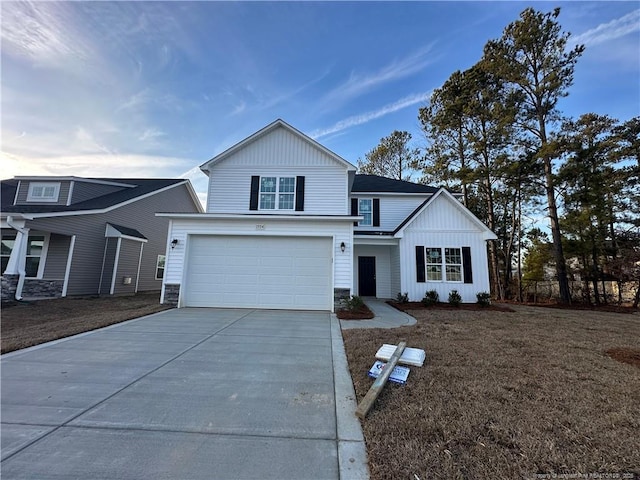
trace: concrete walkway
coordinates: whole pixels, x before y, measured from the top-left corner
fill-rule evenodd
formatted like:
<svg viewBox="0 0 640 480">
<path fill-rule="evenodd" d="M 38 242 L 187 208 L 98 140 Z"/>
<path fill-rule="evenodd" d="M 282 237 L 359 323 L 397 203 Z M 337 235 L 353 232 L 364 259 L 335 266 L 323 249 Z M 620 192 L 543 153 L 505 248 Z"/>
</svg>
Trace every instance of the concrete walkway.
<svg viewBox="0 0 640 480">
<path fill-rule="evenodd" d="M 415 318 L 390 306 L 383 300 L 372 297 L 364 297 L 363 299 L 366 305 L 372 310 L 375 315 L 374 319 L 366 320 L 340 320 L 342 329 L 371 328 L 394 328 L 404 326 L 414 325 L 417 322 Z"/>
<path fill-rule="evenodd" d="M 171 310 L 2 356 L 1 470 L 3 479 L 61 478 L 68 479 L 110 478 L 127 479 L 333 479 L 368 478 L 365 447 L 360 425 L 355 416 L 355 399 L 337 318 L 330 313 L 217 309 L 181 309 Z"/>
</svg>

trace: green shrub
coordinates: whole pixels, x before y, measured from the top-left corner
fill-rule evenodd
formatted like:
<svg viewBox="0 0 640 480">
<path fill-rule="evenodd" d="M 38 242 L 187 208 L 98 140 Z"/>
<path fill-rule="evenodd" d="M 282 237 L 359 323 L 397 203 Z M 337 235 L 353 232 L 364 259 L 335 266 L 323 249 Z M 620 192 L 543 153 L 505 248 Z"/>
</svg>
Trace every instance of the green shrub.
<svg viewBox="0 0 640 480">
<path fill-rule="evenodd" d="M 409 292 L 401 293 L 399 292 L 397 295 L 396 299 L 397 303 L 403 304 L 409 302 L 408 293 Z"/>
<path fill-rule="evenodd" d="M 439 300 L 439 295 L 437 291 L 435 290 L 430 290 L 425 293 L 424 299 L 423 297 L 422 302 L 425 306 L 431 306 L 437 304 Z"/>
<path fill-rule="evenodd" d="M 351 296 L 349 300 L 347 300 L 347 310 L 352 311 L 357 311 L 363 307 L 364 306 L 364 302 L 361 297 L 357 296 L 353 295 L 355 296 Z"/>
<path fill-rule="evenodd" d="M 487 292 L 479 292 L 476 294 L 477 300 L 477 304 L 478 304 L 483 307 L 487 307 L 491 305 L 491 297 L 489 293 Z"/>
<path fill-rule="evenodd" d="M 455 307 L 459 307 L 462 302 L 462 300 L 461 296 L 458 292 L 458 291 L 454 289 L 450 293 L 448 299 L 448 303 L 453 306 Z"/>
</svg>

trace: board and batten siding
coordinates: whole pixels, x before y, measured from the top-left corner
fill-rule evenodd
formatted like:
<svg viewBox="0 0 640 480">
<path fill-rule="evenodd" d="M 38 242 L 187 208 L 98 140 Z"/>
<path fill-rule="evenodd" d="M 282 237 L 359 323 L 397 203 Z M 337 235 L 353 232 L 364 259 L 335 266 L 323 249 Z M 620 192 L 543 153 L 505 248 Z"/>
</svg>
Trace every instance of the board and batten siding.
<svg viewBox="0 0 640 480">
<path fill-rule="evenodd" d="M 486 242 L 483 238 L 483 232 L 478 225 L 447 199 L 443 197 L 438 197 L 420 214 L 407 227 L 400 242 L 400 260 L 402 264 L 401 283 L 401 291 L 409 293 L 410 300 L 417 301 L 422 299 L 427 290 L 437 290 L 441 301 L 447 301 L 449 293 L 454 289 L 458 290 L 464 303 L 475 303 L 477 292 L 486 292 L 490 290 L 489 284 Z M 453 248 L 470 247 L 473 278 L 473 283 L 437 281 L 416 282 L 416 254 L 415 249 L 417 245 L 427 247 Z"/>
<path fill-rule="evenodd" d="M 249 207 L 251 176 L 285 176 L 290 177 L 305 176 L 305 188 L 304 211 L 295 214 L 324 215 L 341 215 L 348 214 L 348 203 L 347 199 L 348 177 L 346 168 L 324 152 L 281 127 L 253 142 L 211 167 L 209 177 L 207 212 L 226 213 L 250 213 Z M 270 209 L 269 213 L 276 212 Z"/>
<path fill-rule="evenodd" d="M 391 283 L 391 246 L 387 245 L 382 246 L 366 245 L 356 245 L 354 253 L 353 266 L 354 286 L 353 290 L 355 295 L 360 295 L 359 288 L 358 266 L 359 262 L 358 257 L 375 257 L 376 293 L 377 298 L 392 298 Z"/>
<path fill-rule="evenodd" d="M 43 279 L 50 280 L 63 280 L 65 276 L 67 260 L 71 237 L 52 233 L 49 237 L 49 241 L 46 258 L 45 266 L 43 274 Z"/>
<path fill-rule="evenodd" d="M 30 222 L 30 228 L 76 236 L 67 295 L 90 295 L 98 292 L 106 239 L 105 235 L 106 223 L 112 223 L 136 229 L 148 239 L 143 252 L 138 291 L 157 291 L 161 289 L 162 281 L 155 278 L 157 255 L 165 255 L 169 219 L 164 217 L 156 217 L 155 213 L 161 212 L 172 213 L 198 213 L 186 185 L 182 184 L 102 214 L 89 214 L 36 219 Z"/>
<path fill-rule="evenodd" d="M 188 241 L 190 235 L 225 235 L 229 236 L 240 235 L 284 236 L 289 237 L 305 236 L 316 237 L 333 237 L 333 259 L 326 259 L 333 262 L 333 288 L 351 288 L 352 282 L 351 259 L 352 237 L 350 225 L 346 222 L 321 221 L 317 222 L 307 222 L 264 219 L 177 219 L 173 218 L 170 239 L 178 239 L 178 244 L 173 248 L 169 248 L 165 268 L 165 284 L 183 284 L 183 279 L 188 273 L 183 270 L 188 252 Z M 341 252 L 340 244 L 345 243 L 345 253 Z M 265 227 L 257 231 L 257 224 Z"/>
<path fill-rule="evenodd" d="M 393 231 L 397 227 L 421 204 L 430 196 L 428 195 L 423 196 L 391 195 L 377 196 L 373 194 L 364 194 L 359 193 L 351 195 L 351 198 L 361 198 L 365 199 L 380 198 L 380 227 L 366 226 L 354 226 L 354 230 L 356 234 L 360 230 L 372 231 L 370 230 Z"/>
<path fill-rule="evenodd" d="M 58 200 L 55 202 L 43 202 L 46 206 L 62 205 L 66 205 L 67 203 L 71 182 L 67 180 L 58 181 L 42 180 L 20 180 L 18 190 L 15 201 L 15 205 L 36 205 L 41 203 L 39 202 L 27 201 L 29 189 L 31 183 L 40 183 L 45 184 L 49 183 L 60 184 Z"/>
<path fill-rule="evenodd" d="M 396 298 L 398 293 L 405 293 L 401 291 L 401 269 L 400 254 L 400 250 L 399 246 L 390 246 L 390 276 L 391 274 L 390 284 L 391 298 Z"/>
</svg>

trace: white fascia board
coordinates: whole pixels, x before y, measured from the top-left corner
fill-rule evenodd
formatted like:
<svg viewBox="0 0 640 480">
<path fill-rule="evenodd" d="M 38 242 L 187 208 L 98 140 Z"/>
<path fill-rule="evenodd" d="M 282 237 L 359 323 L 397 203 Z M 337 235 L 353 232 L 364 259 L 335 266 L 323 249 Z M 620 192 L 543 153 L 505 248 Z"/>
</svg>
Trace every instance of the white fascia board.
<svg viewBox="0 0 640 480">
<path fill-rule="evenodd" d="M 197 208 L 200 213 L 204 213 L 205 211 L 190 181 L 186 179 L 186 183 L 188 191 L 193 201 Z"/>
<path fill-rule="evenodd" d="M 253 134 L 202 164 L 199 168 L 208 176 L 210 171 L 209 167 L 222 161 L 241 149 L 250 144 L 274 130 L 281 127 L 308 143 L 317 148 L 332 158 L 338 163 L 345 167 L 347 171 L 356 171 L 356 167 L 349 162 L 311 138 L 301 132 L 282 120 L 278 119 Z"/>
<path fill-rule="evenodd" d="M 27 220 L 32 220 L 33 218 L 27 215 L 12 213 L 2 213 L 1 216 L 2 218 L 0 222 L 0 228 L 13 228 L 7 223 L 7 218 L 12 217 L 12 223 L 15 223 L 17 221 L 22 222 L 24 227 L 24 222 Z"/>
<path fill-rule="evenodd" d="M 462 214 L 466 216 L 474 223 L 478 226 L 482 233 L 484 240 L 494 240 L 498 238 L 496 234 L 492 231 L 481 221 L 465 206 L 459 201 L 449 192 L 444 188 L 440 188 L 436 193 L 432 195 L 422 208 L 415 214 L 411 220 L 404 225 L 395 235 L 398 238 L 402 238 L 404 231 L 416 218 L 424 213 L 424 211 L 432 205 L 436 198 L 442 195 L 450 201 Z"/>
<path fill-rule="evenodd" d="M 388 196 L 409 197 L 422 197 L 425 199 L 436 194 L 438 192 L 430 193 L 412 193 L 390 192 L 379 192 L 375 191 L 367 192 L 359 192 L 350 192 L 349 195 L 352 198 L 365 196 L 369 197 L 373 196 L 378 197 Z"/>
<path fill-rule="evenodd" d="M 316 221 L 335 221 L 354 222 L 363 220 L 364 216 L 338 215 L 333 216 L 329 215 L 284 215 L 262 214 L 236 214 L 214 213 L 204 213 L 200 214 L 190 213 L 156 213 L 156 217 L 164 217 L 179 220 L 177 219 L 199 220 L 204 221 L 220 219 L 223 220 L 235 220 L 250 221 L 254 220 L 293 221 L 311 222 Z"/>
<path fill-rule="evenodd" d="M 103 209 L 87 210 L 80 210 L 61 212 L 55 212 L 33 213 L 28 214 L 20 213 L 2 213 L 2 216 L 11 216 L 22 217 L 31 220 L 42 218 L 47 218 L 84 215 L 101 214 L 106 213 L 119 208 L 168 190 L 183 185 L 189 181 L 185 179 L 184 181 L 171 185 L 165 187 L 131 199 Z"/>
<path fill-rule="evenodd" d="M 13 179 L 35 181 L 73 181 L 90 183 L 107 185 L 123 187 L 135 187 L 136 185 L 125 183 L 108 181 L 71 176 L 17 176 Z"/>
<path fill-rule="evenodd" d="M 399 245 L 399 239 L 395 237 L 388 235 L 382 235 L 378 236 L 372 235 L 358 235 L 354 233 L 353 240 L 354 245 L 373 245 L 371 246 L 380 245 Z"/>
</svg>

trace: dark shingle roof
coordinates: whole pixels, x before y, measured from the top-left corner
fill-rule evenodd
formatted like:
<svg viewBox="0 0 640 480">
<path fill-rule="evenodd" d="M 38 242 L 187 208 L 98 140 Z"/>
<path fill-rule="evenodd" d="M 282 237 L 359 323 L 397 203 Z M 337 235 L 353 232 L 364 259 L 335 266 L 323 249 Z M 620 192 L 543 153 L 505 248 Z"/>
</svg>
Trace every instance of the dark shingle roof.
<svg viewBox="0 0 640 480">
<path fill-rule="evenodd" d="M 63 205 L 13 205 L 17 184 L 16 179 L 4 180 L 0 183 L 2 205 L 0 210 L 5 213 L 46 213 L 97 210 L 108 208 L 169 186 L 184 182 L 184 179 L 142 179 L 120 178 L 87 178 L 93 180 L 129 184 L 135 186 L 128 188 L 124 186 L 121 190 L 67 206 Z M 79 177 L 78 181 L 83 180 Z"/>
<path fill-rule="evenodd" d="M 430 186 L 373 175 L 368 175 L 356 174 L 353 185 L 351 189 L 352 193 L 365 192 L 405 193 L 426 193 L 430 194 L 435 193 L 438 189 Z"/>
<path fill-rule="evenodd" d="M 135 229 L 111 223 L 107 223 L 109 225 L 115 229 L 123 235 L 131 237 L 143 239 L 147 239 L 145 236 Z"/>
</svg>

